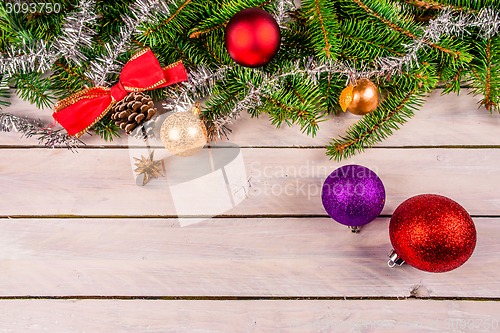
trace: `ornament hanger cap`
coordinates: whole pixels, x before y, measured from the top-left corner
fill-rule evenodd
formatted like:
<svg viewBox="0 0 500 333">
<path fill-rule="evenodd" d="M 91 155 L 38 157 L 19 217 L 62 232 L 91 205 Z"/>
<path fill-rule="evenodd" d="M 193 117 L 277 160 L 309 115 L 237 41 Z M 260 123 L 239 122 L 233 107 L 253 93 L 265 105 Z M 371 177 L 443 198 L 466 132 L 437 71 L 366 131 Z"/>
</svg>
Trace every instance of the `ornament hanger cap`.
<svg viewBox="0 0 500 333">
<path fill-rule="evenodd" d="M 193 115 L 198 116 L 201 114 L 200 102 L 196 102 L 191 109 L 191 111 L 190 111 Z"/>
<path fill-rule="evenodd" d="M 396 265 L 399 266 L 403 265 L 406 262 L 401 258 L 400 258 L 398 254 L 393 250 L 391 250 L 391 251 L 388 255 L 389 257 L 388 266 L 391 268 L 395 267 Z"/>
<path fill-rule="evenodd" d="M 361 227 L 359 226 L 350 226 L 349 229 L 350 229 L 352 233 L 358 234 L 361 230 Z"/>
</svg>

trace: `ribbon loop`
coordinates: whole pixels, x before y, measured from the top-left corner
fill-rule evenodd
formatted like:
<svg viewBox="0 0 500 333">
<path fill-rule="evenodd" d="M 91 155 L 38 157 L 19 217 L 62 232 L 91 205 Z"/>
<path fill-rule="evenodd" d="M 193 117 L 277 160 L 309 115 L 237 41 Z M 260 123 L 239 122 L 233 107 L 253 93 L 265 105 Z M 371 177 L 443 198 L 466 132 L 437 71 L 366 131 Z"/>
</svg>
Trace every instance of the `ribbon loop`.
<svg viewBox="0 0 500 333">
<path fill-rule="evenodd" d="M 63 126 L 67 131 L 69 135 L 75 135 L 79 137 L 106 115 L 115 103 L 123 99 L 129 92 L 138 91 L 144 91 L 162 88 L 188 80 L 186 71 L 181 61 L 162 69 L 159 61 L 150 49 L 145 49 L 132 57 L 123 68 L 120 77 L 119 82 L 110 88 L 98 87 L 90 88 L 75 94 L 57 103 L 54 108 L 53 118 Z"/>
<path fill-rule="evenodd" d="M 128 93 L 123 85 L 121 81 L 118 82 L 118 83 L 111 88 L 111 95 L 114 101 L 116 102 L 120 101 L 125 98 L 125 97 Z"/>
</svg>

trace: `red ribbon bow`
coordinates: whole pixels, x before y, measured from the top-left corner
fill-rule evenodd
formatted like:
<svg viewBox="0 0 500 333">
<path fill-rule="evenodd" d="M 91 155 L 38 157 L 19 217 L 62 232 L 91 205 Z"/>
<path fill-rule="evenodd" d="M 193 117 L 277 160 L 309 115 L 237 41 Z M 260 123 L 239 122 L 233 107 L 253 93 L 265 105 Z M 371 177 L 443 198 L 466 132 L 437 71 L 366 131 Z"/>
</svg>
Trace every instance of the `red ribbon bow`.
<svg viewBox="0 0 500 333">
<path fill-rule="evenodd" d="M 71 96 L 57 103 L 54 107 L 55 111 L 53 114 L 54 119 L 62 125 L 67 131 L 71 135 L 81 136 L 107 114 L 114 104 L 121 100 L 130 92 L 137 92 L 163 88 L 176 83 L 182 82 L 187 80 L 187 73 L 181 61 L 177 62 L 164 68 L 162 68 L 153 52 L 149 49 L 145 49 L 132 57 L 123 68 L 119 81 L 116 85 L 110 88 L 102 87 L 95 87 L 86 89 Z"/>
</svg>

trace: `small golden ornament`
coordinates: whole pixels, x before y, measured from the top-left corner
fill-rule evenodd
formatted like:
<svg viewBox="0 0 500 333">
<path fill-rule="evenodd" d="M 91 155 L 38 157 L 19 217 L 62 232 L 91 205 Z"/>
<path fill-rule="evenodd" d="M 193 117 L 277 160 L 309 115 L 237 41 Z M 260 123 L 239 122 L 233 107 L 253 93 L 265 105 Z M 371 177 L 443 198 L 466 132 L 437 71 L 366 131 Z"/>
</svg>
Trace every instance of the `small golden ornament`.
<svg viewBox="0 0 500 333">
<path fill-rule="evenodd" d="M 144 174 L 143 182 L 143 186 L 147 184 L 151 179 L 161 177 L 159 176 L 164 176 L 163 171 L 164 169 L 162 161 L 154 161 L 154 151 L 152 151 L 149 157 L 141 156 L 141 159 L 133 157 L 136 161 L 135 165 L 137 169 L 133 170 L 138 174 Z"/>
<path fill-rule="evenodd" d="M 181 156 L 190 156 L 198 152 L 207 142 L 207 130 L 205 125 L 199 117 L 199 105 L 196 105 L 191 112 L 178 112 L 171 115 L 166 118 L 161 127 L 160 133 L 160 137 L 166 149 L 173 154 Z"/>
<path fill-rule="evenodd" d="M 348 107 L 351 103 L 353 100 L 353 92 L 354 86 L 351 84 L 349 84 L 342 92 L 340 96 L 339 101 L 341 107 L 344 113 L 345 112 L 346 112 Z"/>
<path fill-rule="evenodd" d="M 379 103 L 379 92 L 377 87 L 373 82 L 366 78 L 363 78 L 356 81 L 356 83 L 353 87 L 352 94 L 352 100 L 349 104 L 347 108 L 348 111 L 356 115 L 364 115 L 369 113 L 373 111 L 378 107 Z"/>
</svg>

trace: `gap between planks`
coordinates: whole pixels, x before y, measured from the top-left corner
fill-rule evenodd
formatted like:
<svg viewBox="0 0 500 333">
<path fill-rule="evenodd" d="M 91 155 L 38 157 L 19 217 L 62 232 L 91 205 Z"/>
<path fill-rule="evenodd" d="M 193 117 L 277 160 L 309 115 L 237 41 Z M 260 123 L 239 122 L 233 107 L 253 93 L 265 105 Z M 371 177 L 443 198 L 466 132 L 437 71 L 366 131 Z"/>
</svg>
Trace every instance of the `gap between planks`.
<svg viewBox="0 0 500 333">
<path fill-rule="evenodd" d="M 9 300 L 0 303 L 0 320 L 3 324 L 1 330 L 8 332 L 133 332 L 262 332 L 266 333 L 285 332 L 403 332 L 408 333 L 437 332 L 488 332 L 497 331 L 499 327 L 498 313 L 500 304 L 493 302 L 409 300 L 401 301 L 371 300 L 360 302 L 355 300 L 295 301 L 266 300 L 262 301 L 137 301 L 113 300 L 108 301 L 88 300 Z"/>
<path fill-rule="evenodd" d="M 188 216 L 166 215 L 87 215 L 18 215 L 0 216 L 0 220 L 11 220 L 34 219 L 46 220 L 85 219 L 116 219 L 133 220 L 162 219 L 191 219 L 195 220 L 204 219 L 249 219 L 247 220 L 256 219 L 283 219 L 292 218 L 315 219 L 331 218 L 326 214 L 308 215 L 303 215 L 297 214 L 293 215 L 289 214 L 261 214 L 259 215 L 220 215 L 216 216 L 196 215 Z M 500 215 L 470 215 L 471 218 L 494 219 L 500 218 Z M 393 215 L 382 214 L 377 217 L 380 218 L 391 218 Z"/>
<path fill-rule="evenodd" d="M 331 297 L 327 296 L 321 297 L 297 296 L 277 297 L 255 296 L 117 296 L 110 296 L 88 295 L 86 296 L 0 296 L 0 301 L 15 300 L 103 300 L 115 300 L 134 301 L 138 300 L 145 301 L 395 301 L 419 299 L 433 301 L 465 301 L 488 302 L 500 302 L 500 297 L 457 297 L 413 296 L 415 295 L 394 297 L 386 296 L 371 296 L 353 297 L 349 296 L 341 297 Z"/>
<path fill-rule="evenodd" d="M 410 149 L 418 150 L 419 149 L 462 149 L 466 150 L 477 149 L 500 149 L 500 145 L 476 145 L 426 145 L 418 146 L 414 145 L 400 146 L 377 146 L 365 148 L 365 152 L 371 150 L 387 150 Z M 254 145 L 234 146 L 219 146 L 211 145 L 204 148 L 205 149 L 235 149 L 235 147 L 242 149 L 283 149 L 320 150 L 326 150 L 327 146 L 307 146 L 293 145 L 271 146 Z M 148 148 L 153 150 L 164 149 L 164 146 L 141 146 L 137 145 L 123 146 L 112 146 L 90 145 L 84 145 L 74 149 L 73 148 L 74 153 L 78 153 L 78 150 L 98 150 L 102 149 L 109 150 L 135 150 Z M 27 145 L 0 145 L 0 150 L 32 150 L 36 149 L 45 150 L 69 150 L 68 148 L 62 147 L 47 148 L 43 146 Z M 363 152 L 356 154 L 358 155 L 363 154 Z M 347 157 L 344 161 L 349 161 Z"/>
</svg>

